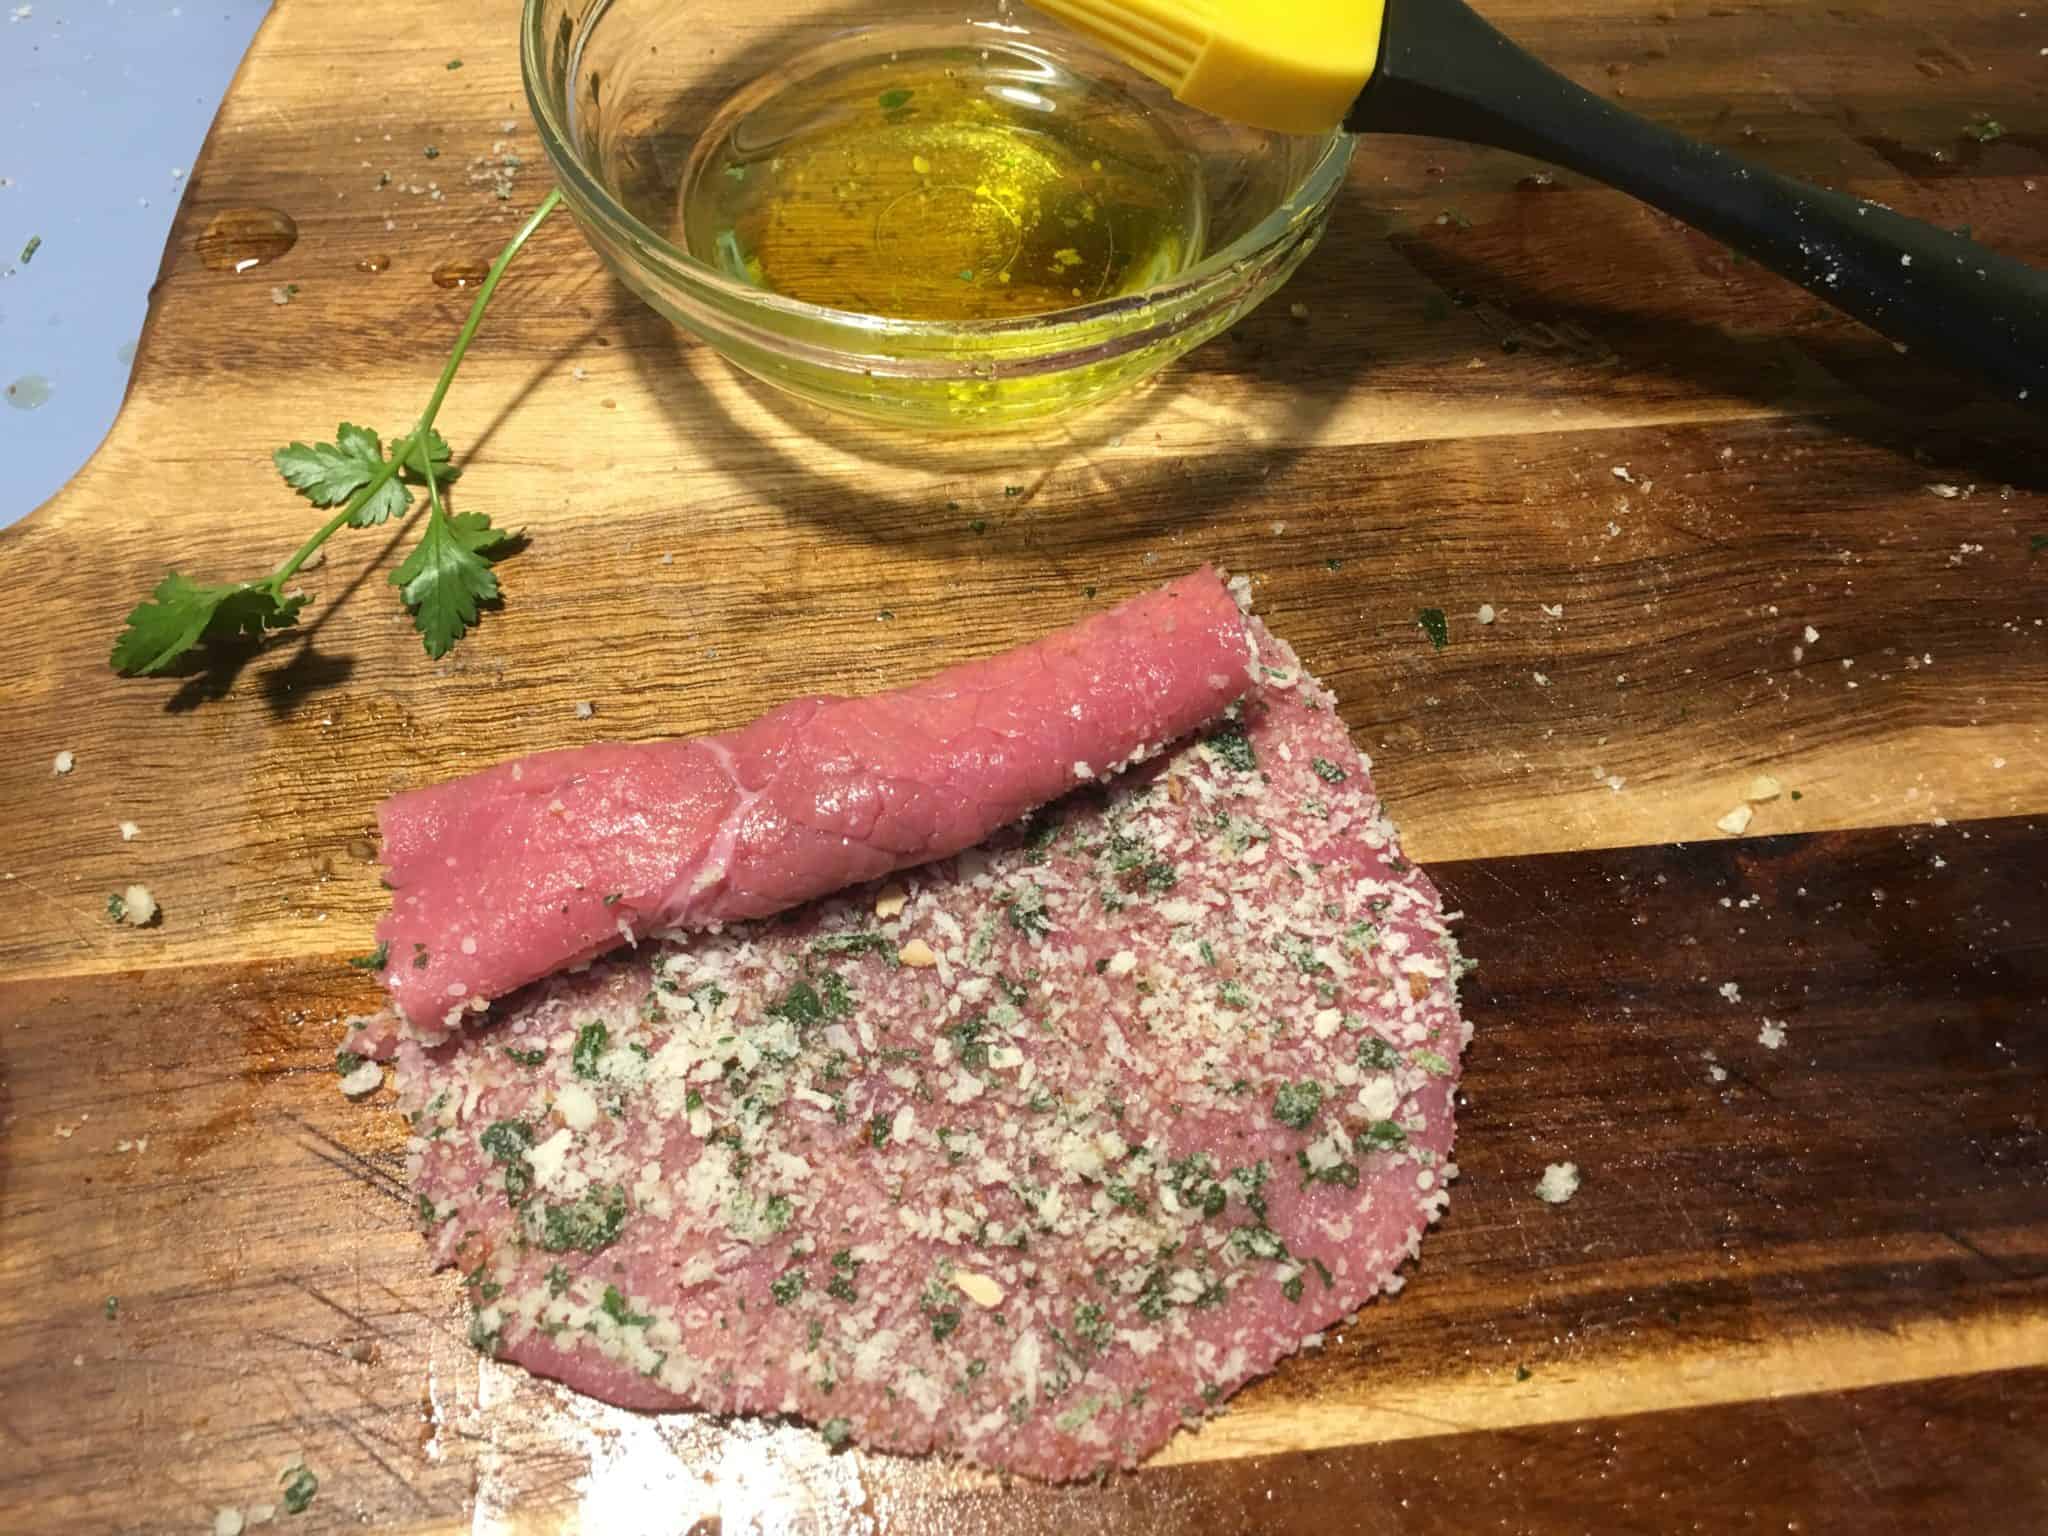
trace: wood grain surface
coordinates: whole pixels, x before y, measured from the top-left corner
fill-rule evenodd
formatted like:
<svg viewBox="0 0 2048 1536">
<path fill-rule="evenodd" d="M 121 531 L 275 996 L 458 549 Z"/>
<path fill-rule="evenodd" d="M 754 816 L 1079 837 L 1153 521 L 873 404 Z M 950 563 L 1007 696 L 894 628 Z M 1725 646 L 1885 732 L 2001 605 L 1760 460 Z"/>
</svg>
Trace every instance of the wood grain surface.
<svg viewBox="0 0 2048 1536">
<path fill-rule="evenodd" d="M 489 257 L 547 185 L 518 91 L 513 11 L 280 0 L 193 171 L 120 421 L 77 481 L 0 541 L 13 598 L 0 620 L 0 1178 L 0 1528 L 203 1531 L 217 1508 L 274 1501 L 278 1467 L 303 1452 L 323 1486 L 294 1529 L 707 1531 L 1410 1530 L 2037 1530 L 2048 1521 L 2048 943 L 2048 439 L 1708 241 L 1607 191 L 1503 155 L 1416 140 L 1366 143 L 1325 244 L 1272 304 L 1126 402 L 1032 434 L 931 444 L 845 426 L 770 397 L 637 307 L 558 219 L 516 266 L 440 422 L 468 463 L 460 498 L 531 537 L 502 571 L 509 601 L 442 664 L 426 661 L 391 590 L 381 534 L 332 543 L 304 630 L 241 666 L 140 683 L 105 670 L 118 617 L 169 563 L 214 580 L 271 566 L 313 526 L 266 457 L 345 418 L 391 429 L 417 414 L 468 299 L 430 281 L 442 262 Z M 1262 611 L 1336 689 L 1409 845 L 1463 910 L 1474 1024 L 1454 1203 L 1407 1285 L 1130 1477 L 1064 1491 L 824 1447 L 801 1427 L 608 1411 L 475 1357 L 406 1213 L 399 1117 L 334 1091 L 336 1023 L 376 998 L 345 966 L 381 908 L 372 817 L 382 795 L 523 750 L 732 726 L 791 693 L 879 688 L 1028 637 L 1207 559 L 1251 575 Z M 1505 2 L 1487 12 L 1565 71 L 1676 127 L 2048 261 L 2048 32 L 1985 0 L 1822 6 Z M 227 209 L 288 212 L 294 249 L 241 276 L 204 264 L 199 237 Z M 164 906 L 156 928 L 111 927 L 106 894 L 140 880 Z M 1784 784 L 1739 841 L 1713 829 L 1759 772 Z M 508 203 L 464 171 L 504 140 L 525 157 Z M 1569 1206 L 1533 1198 L 1543 1165 L 1570 1157 L 1587 1175 Z M 1449 615 L 1441 652 L 1415 622 L 1425 606 Z"/>
</svg>

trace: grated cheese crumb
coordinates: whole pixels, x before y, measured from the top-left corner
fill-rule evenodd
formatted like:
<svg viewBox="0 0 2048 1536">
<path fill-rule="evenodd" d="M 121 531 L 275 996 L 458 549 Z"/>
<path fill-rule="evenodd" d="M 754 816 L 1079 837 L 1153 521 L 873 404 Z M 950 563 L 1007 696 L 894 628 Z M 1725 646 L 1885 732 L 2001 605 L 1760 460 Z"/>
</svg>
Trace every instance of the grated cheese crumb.
<svg viewBox="0 0 2048 1536">
<path fill-rule="evenodd" d="M 1782 1047 L 1786 1040 L 1785 1025 L 1781 1022 L 1775 1022 L 1765 1018 L 1762 1023 L 1758 1038 L 1759 1043 L 1769 1050 L 1776 1050 Z"/>
<path fill-rule="evenodd" d="M 53 774 L 58 775 L 66 775 L 72 772 L 75 765 L 75 754 L 69 750 L 62 750 L 57 753 L 53 761 Z"/>
<path fill-rule="evenodd" d="M 1745 832 L 1751 821 L 1753 814 L 1751 806 L 1746 803 L 1736 806 L 1719 818 L 1715 824 L 1718 830 L 1730 835 L 1738 836 Z"/>
<path fill-rule="evenodd" d="M 1581 1178 L 1577 1165 L 1571 1162 L 1549 1164 L 1535 1188 L 1536 1195 L 1546 1203 L 1560 1205 L 1569 1201 L 1580 1188 Z"/>
<path fill-rule="evenodd" d="M 109 915 L 117 922 L 140 928 L 149 926 L 159 915 L 159 908 L 149 888 L 139 884 L 131 884 L 109 902 Z"/>
</svg>

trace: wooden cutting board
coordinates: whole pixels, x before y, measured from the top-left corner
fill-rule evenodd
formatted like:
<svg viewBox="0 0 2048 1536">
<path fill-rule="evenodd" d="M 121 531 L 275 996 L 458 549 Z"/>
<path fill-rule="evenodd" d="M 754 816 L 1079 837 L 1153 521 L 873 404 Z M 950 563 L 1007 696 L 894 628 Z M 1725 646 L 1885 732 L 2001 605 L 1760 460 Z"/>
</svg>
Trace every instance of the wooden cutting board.
<svg viewBox="0 0 2048 1536">
<path fill-rule="evenodd" d="M 440 421 L 468 462 L 461 503 L 527 529 L 532 545 L 502 569 L 510 600 L 444 663 L 425 659 L 394 598 L 381 534 L 333 543 L 304 629 L 242 668 L 162 681 L 116 680 L 104 662 L 121 613 L 170 563 L 211 580 L 267 569 L 313 525 L 269 468 L 268 449 L 354 419 L 391 430 L 417 413 L 468 300 L 431 274 L 493 253 L 546 186 L 518 93 L 512 7 L 283 0 L 259 36 L 188 186 L 121 419 L 75 484 L 0 540 L 0 742 L 0 1528 L 204 1531 L 218 1508 L 276 1503 L 279 1468 L 303 1454 L 321 1487 L 293 1530 L 776 1531 L 1903 1530 L 2048 1527 L 2048 739 L 2048 502 L 2043 435 L 1703 239 L 1606 191 L 1502 155 L 1425 142 L 1367 144 L 1329 239 L 1277 303 L 1105 414 L 1026 437 L 931 445 L 845 427 L 764 395 L 636 306 L 557 219 L 515 267 Z M 1064 1490 L 825 1447 L 799 1426 L 617 1413 L 477 1358 L 409 1220 L 399 1117 L 335 1091 L 337 1022 L 376 997 L 347 967 L 380 908 L 372 811 L 385 793 L 544 746 L 725 728 L 798 691 L 876 689 L 1022 640 L 1207 559 L 1251 575 L 1262 611 L 1336 688 L 1409 844 L 1463 911 L 1472 1021 L 1455 1201 L 1397 1301 L 1377 1303 L 1135 1474 Z M 1802 6 L 1503 2 L 1489 12 L 1572 75 L 1682 129 L 2048 260 L 2048 30 L 1989 0 Z M 288 213 L 297 244 L 252 272 L 209 268 L 198 246 L 223 213 Z M 108 923 L 108 892 L 147 883 L 164 917 L 144 932 Z M 1760 773 L 1782 783 L 1739 840 L 1714 829 Z M 1586 1182 L 1565 1207 L 1533 1196 L 1545 1164 L 1573 1160 Z M 504 203 L 472 163 L 523 156 Z M 1448 615 L 1441 651 L 1416 622 L 1425 607 Z"/>
</svg>

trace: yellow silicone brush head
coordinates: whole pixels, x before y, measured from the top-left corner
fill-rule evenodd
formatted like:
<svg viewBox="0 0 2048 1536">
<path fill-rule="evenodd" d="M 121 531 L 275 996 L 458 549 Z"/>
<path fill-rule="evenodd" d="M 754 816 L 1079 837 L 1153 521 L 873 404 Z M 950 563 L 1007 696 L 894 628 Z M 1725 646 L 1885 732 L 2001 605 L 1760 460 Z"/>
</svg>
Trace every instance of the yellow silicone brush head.
<svg viewBox="0 0 2048 1536">
<path fill-rule="evenodd" d="M 1337 130 L 1376 66 L 1383 18 L 1382 0 L 1083 0 L 1031 0 L 1035 7 L 1060 19 L 1169 89 L 1179 101 L 1216 116 L 1281 133 L 1328 133 Z"/>
</svg>

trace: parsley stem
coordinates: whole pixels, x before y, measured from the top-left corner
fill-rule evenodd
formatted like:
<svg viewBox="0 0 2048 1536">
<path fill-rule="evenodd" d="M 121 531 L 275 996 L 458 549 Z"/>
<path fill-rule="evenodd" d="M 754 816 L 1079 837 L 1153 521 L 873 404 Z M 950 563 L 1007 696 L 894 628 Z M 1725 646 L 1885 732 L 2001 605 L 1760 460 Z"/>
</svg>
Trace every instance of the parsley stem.
<svg viewBox="0 0 2048 1536">
<path fill-rule="evenodd" d="M 282 597 L 284 585 L 329 537 L 353 518 L 359 508 L 399 471 L 404 455 L 397 451 L 400 445 L 394 444 L 394 455 L 325 523 L 318 529 L 270 579 L 267 584 L 274 595 Z"/>
<path fill-rule="evenodd" d="M 481 322 L 485 310 L 506 268 L 531 236 L 561 202 L 561 191 L 556 188 L 551 190 L 491 265 L 455 343 L 425 410 L 416 425 L 413 436 L 417 439 L 432 425 L 460 364 Z"/>
<path fill-rule="evenodd" d="M 282 597 L 284 585 L 329 537 L 349 522 L 363 505 L 405 466 L 414 446 L 425 441 L 498 283 L 513 258 L 562 200 L 558 187 L 550 192 L 495 259 L 479 289 L 427 405 L 412 433 L 392 444 L 389 458 L 355 494 L 295 552 L 267 583 L 273 594 Z M 430 493 L 432 515 L 439 515 L 439 500 L 430 451 L 421 454 Z"/>
</svg>

